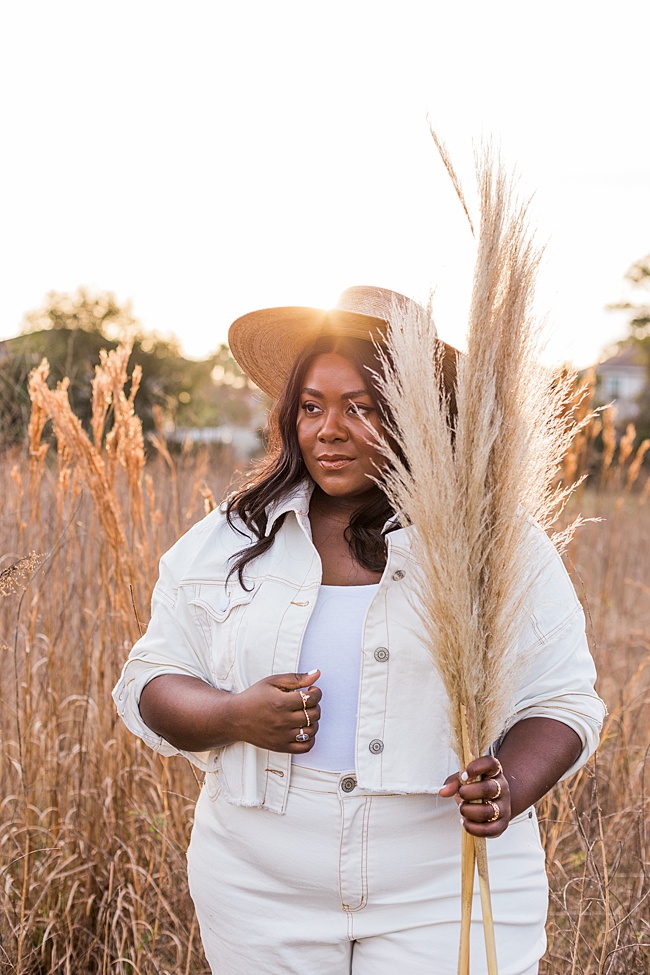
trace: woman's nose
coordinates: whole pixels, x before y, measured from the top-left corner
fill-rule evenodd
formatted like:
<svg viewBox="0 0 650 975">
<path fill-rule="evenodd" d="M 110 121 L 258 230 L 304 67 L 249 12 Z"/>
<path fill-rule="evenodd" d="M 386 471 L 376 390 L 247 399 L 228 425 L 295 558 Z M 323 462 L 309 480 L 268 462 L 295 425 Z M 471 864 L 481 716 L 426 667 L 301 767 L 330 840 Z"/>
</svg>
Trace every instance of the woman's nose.
<svg viewBox="0 0 650 975">
<path fill-rule="evenodd" d="M 341 416 L 335 411 L 328 411 L 323 414 L 322 421 L 318 435 L 319 440 L 323 441 L 340 439 L 341 440 L 347 439 L 347 430 Z"/>
</svg>

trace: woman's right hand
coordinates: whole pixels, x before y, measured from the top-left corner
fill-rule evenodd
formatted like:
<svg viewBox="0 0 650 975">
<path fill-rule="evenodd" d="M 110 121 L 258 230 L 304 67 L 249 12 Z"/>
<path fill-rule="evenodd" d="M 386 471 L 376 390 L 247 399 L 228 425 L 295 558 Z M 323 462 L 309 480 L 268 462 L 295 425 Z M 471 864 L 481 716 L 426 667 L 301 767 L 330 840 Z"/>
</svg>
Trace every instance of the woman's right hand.
<svg viewBox="0 0 650 975">
<path fill-rule="evenodd" d="M 229 703 L 230 719 L 235 740 L 245 741 L 258 747 L 278 752 L 301 754 L 311 751 L 318 730 L 322 692 L 314 683 L 320 675 L 320 670 L 307 674 L 286 674 L 272 675 L 259 681 L 243 691 L 231 696 Z M 307 735 L 307 741 L 296 741 L 299 734 Z"/>
<path fill-rule="evenodd" d="M 261 680 L 238 694 L 215 688 L 198 678 L 181 674 L 164 674 L 152 679 L 144 688 L 140 696 L 139 707 L 144 723 L 176 748 L 188 751 L 204 751 L 241 741 L 274 751 L 301 754 L 311 750 L 318 727 L 322 691 L 314 685 L 321 671 L 308 674 L 287 674 L 273 675 Z M 295 740 L 302 733 L 308 736 L 306 741 Z M 304 710 L 302 695 L 307 697 Z"/>
</svg>

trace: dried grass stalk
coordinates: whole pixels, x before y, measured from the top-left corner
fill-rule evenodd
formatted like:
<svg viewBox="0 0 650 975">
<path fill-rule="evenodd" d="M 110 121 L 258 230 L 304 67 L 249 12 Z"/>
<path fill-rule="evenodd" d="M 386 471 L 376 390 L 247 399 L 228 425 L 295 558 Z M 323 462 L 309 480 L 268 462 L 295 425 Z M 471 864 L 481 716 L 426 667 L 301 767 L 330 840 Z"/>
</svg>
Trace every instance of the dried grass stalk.
<svg viewBox="0 0 650 975">
<path fill-rule="evenodd" d="M 31 441 L 37 445 L 46 419 L 51 419 L 59 446 L 93 496 L 106 542 L 110 551 L 116 598 L 121 607 L 130 610 L 129 585 L 134 585 L 138 575 L 125 530 L 123 512 L 114 490 L 114 464 L 118 460 L 126 472 L 131 496 L 131 535 L 135 535 L 135 526 L 143 521 L 141 481 L 141 473 L 144 463 L 144 451 L 140 424 L 134 412 L 133 399 L 138 387 L 140 375 L 136 368 L 132 377 L 131 396 L 127 398 L 122 388 L 127 379 L 126 369 L 132 345 L 128 341 L 112 353 L 101 352 L 101 365 L 97 367 L 93 387 L 93 442 L 86 434 L 79 419 L 72 410 L 68 397 L 68 379 L 63 379 L 53 390 L 47 386 L 49 367 L 46 359 L 29 375 L 29 394 L 32 402 Z M 112 403 L 114 411 L 114 425 L 107 437 L 108 456 L 106 461 L 101 451 L 101 442 L 108 408 Z M 37 484 L 47 444 L 31 448 L 31 455 L 40 468 L 32 474 L 32 483 Z"/>
<path fill-rule="evenodd" d="M 395 421 L 389 433 L 408 459 L 406 464 L 388 443 L 383 446 L 390 463 L 383 485 L 394 506 L 415 526 L 414 543 L 422 619 L 429 648 L 448 694 L 453 747 L 462 762 L 463 753 L 459 703 L 466 705 L 472 749 L 481 754 L 498 737 L 512 711 L 513 698 L 523 661 L 513 653 L 519 631 L 522 605 L 536 576 L 531 567 L 532 519 L 549 531 L 575 486 L 557 486 L 557 472 L 577 430 L 588 418 L 574 419 L 575 375 L 568 371 L 555 378 L 539 364 L 540 331 L 532 313 L 535 277 L 541 255 L 527 227 L 527 206 L 515 200 L 512 181 L 488 148 L 477 159 L 481 219 L 466 351 L 459 359 L 456 393 L 458 416 L 453 430 L 442 388 L 441 350 L 431 318 L 395 304 L 382 385 Z M 552 538 L 563 549 L 578 523 L 579 519 Z"/>
<path fill-rule="evenodd" d="M 18 593 L 24 592 L 32 575 L 42 564 L 44 556 L 35 552 L 31 552 L 0 571 L 0 597 Z"/>
<path fill-rule="evenodd" d="M 477 156 L 480 223 L 466 354 L 459 358 L 456 390 L 457 420 L 451 425 L 448 396 L 443 393 L 441 350 L 431 316 L 395 302 L 381 385 L 395 420 L 389 432 L 407 461 L 388 443 L 383 446 L 390 463 L 383 483 L 389 499 L 415 528 L 413 547 L 417 567 L 418 604 L 428 646 L 447 693 L 452 742 L 462 768 L 500 736 L 511 714 L 521 672 L 529 663 L 515 653 L 524 602 L 541 567 L 531 556 L 535 538 L 531 520 L 549 530 L 573 488 L 557 486 L 557 473 L 577 431 L 588 419 L 575 419 L 575 375 L 568 371 L 555 378 L 539 365 L 540 331 L 532 310 L 535 279 L 541 255 L 528 229 L 527 204 L 517 201 L 512 180 L 489 147 Z M 479 843 L 464 851 L 465 865 L 476 855 L 483 901 L 489 972 L 497 972 L 489 920 L 489 890 L 485 846 Z M 445 150 L 433 135 L 466 212 L 464 196 Z M 577 521 L 553 540 L 560 548 L 569 541 Z M 466 713 L 468 731 L 464 748 L 461 714 Z M 461 970 L 468 951 L 461 941 Z"/>
</svg>

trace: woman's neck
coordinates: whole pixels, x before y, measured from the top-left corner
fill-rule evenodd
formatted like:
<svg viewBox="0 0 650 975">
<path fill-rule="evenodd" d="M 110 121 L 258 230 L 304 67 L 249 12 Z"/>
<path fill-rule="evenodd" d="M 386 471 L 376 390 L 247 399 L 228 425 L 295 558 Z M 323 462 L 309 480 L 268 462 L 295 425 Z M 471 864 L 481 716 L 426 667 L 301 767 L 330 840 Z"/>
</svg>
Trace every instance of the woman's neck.
<svg viewBox="0 0 650 975">
<path fill-rule="evenodd" d="M 350 498 L 337 498 L 326 495 L 317 487 L 314 492 L 310 506 L 310 518 L 313 542 L 320 555 L 323 573 L 322 582 L 327 585 L 365 585 L 378 582 L 381 577 L 381 572 L 374 572 L 366 568 L 356 561 L 349 546 L 345 533 L 355 512 L 368 500 L 368 495 Z"/>
<path fill-rule="evenodd" d="M 357 495 L 349 497 L 338 497 L 325 494 L 320 487 L 316 486 L 313 493 L 310 504 L 310 515 L 329 521 L 332 525 L 341 523 L 343 530 L 347 528 L 354 514 L 375 495 L 379 493 L 379 489 L 374 488 L 362 495 Z"/>
</svg>

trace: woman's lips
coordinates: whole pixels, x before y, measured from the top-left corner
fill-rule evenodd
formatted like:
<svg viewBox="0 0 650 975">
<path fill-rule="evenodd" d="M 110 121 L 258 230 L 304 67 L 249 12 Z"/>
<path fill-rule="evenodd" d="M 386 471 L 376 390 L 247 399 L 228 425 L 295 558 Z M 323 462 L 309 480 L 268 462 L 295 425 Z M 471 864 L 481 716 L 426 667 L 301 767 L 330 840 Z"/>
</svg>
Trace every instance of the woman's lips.
<svg viewBox="0 0 650 975">
<path fill-rule="evenodd" d="M 334 459 L 318 458 L 318 462 L 324 470 L 338 470 L 346 466 L 352 462 L 352 458 L 338 458 Z"/>
</svg>

